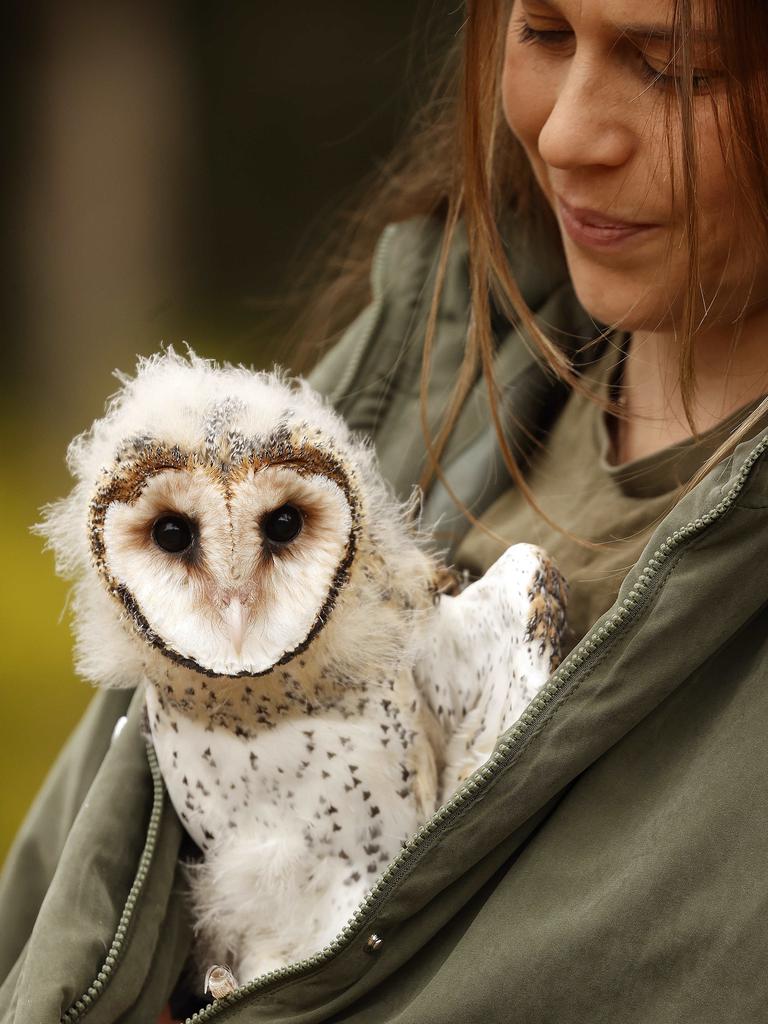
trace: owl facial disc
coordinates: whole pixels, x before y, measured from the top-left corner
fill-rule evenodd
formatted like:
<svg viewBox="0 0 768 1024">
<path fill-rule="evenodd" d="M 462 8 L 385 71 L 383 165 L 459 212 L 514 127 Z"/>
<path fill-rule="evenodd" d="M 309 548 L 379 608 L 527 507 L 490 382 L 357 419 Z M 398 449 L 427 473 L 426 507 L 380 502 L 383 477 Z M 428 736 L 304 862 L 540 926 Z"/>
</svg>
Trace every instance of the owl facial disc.
<svg viewBox="0 0 768 1024">
<path fill-rule="evenodd" d="M 122 602 L 141 638 L 171 660 L 210 676 L 258 676 L 299 654 L 323 627 L 347 578 L 357 542 L 357 500 L 345 473 L 329 453 L 306 448 L 276 462 L 254 456 L 234 466 L 157 445 L 119 469 L 91 505 L 91 543 L 97 568 L 110 593 Z"/>
</svg>

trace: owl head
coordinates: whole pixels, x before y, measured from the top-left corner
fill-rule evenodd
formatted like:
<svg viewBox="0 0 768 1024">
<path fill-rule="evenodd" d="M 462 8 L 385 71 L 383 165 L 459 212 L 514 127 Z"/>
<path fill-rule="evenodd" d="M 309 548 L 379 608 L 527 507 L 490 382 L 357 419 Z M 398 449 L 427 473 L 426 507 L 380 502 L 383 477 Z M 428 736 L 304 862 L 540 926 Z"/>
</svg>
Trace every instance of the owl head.
<svg viewBox="0 0 768 1024">
<path fill-rule="evenodd" d="M 346 672 L 366 671 L 366 661 L 401 658 L 418 611 L 427 607 L 435 581 L 435 562 L 408 521 L 408 511 L 395 500 L 380 478 L 371 446 L 352 435 L 341 418 L 301 380 L 217 364 L 170 350 L 140 362 L 135 377 L 125 378 L 102 419 L 71 443 L 67 461 L 77 484 L 67 498 L 46 508 L 40 530 L 56 553 L 59 572 L 76 580 L 74 608 L 79 668 L 90 679 L 108 685 L 136 685 L 138 672 L 175 668 L 215 677 L 261 676 L 313 648 L 324 664 Z"/>
</svg>

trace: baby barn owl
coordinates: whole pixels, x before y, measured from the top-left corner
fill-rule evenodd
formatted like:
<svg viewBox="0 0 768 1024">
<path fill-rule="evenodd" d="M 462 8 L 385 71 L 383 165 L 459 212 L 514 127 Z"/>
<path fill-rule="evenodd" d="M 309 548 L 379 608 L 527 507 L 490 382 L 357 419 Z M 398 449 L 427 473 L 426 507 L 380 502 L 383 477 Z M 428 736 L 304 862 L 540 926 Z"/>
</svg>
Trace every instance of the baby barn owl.
<svg viewBox="0 0 768 1024">
<path fill-rule="evenodd" d="M 200 966 L 228 962 L 241 983 L 316 952 L 335 937 L 403 843 L 470 772 L 487 759 L 499 734 L 513 722 L 555 665 L 564 617 L 564 581 L 539 549 L 515 544 L 482 579 L 454 598 L 438 593 L 447 570 L 379 476 L 372 446 L 352 435 L 340 417 L 302 381 L 179 356 L 171 349 L 139 363 L 136 378 L 125 378 L 103 417 L 71 444 L 67 458 L 76 483 L 71 495 L 46 509 L 42 527 L 63 574 L 75 579 L 74 620 L 78 669 L 98 685 L 144 687 L 149 732 L 172 804 L 203 856 L 189 871 Z"/>
</svg>

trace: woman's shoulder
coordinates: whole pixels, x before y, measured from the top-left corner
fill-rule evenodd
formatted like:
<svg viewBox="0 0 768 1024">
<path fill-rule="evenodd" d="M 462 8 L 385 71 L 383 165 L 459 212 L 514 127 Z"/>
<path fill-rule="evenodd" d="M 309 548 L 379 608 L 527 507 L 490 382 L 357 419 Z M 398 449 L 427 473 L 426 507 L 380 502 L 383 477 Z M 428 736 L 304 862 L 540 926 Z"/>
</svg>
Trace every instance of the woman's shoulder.
<svg viewBox="0 0 768 1024">
<path fill-rule="evenodd" d="M 407 497 L 419 476 L 425 453 L 420 423 L 419 395 L 424 343 L 443 242 L 444 224 L 439 218 L 423 216 L 388 225 L 379 237 L 372 260 L 369 303 L 311 373 L 310 383 L 330 400 L 352 429 L 373 440 L 384 477 L 403 498 Z M 430 406 L 444 408 L 464 353 L 470 305 L 467 244 L 464 228 L 459 224 L 448 251 L 437 313 L 430 369 Z"/>
<path fill-rule="evenodd" d="M 421 216 L 386 226 L 378 239 L 371 262 L 369 303 L 315 367 L 310 376 L 310 382 L 350 419 L 359 420 L 360 395 L 389 375 L 407 339 L 411 345 L 416 337 L 420 310 L 427 308 L 431 296 L 430 281 L 434 281 L 443 235 L 443 222 L 435 217 Z M 464 231 L 458 231 L 449 252 L 449 267 L 442 299 L 442 305 L 460 305 L 468 296 L 466 282 L 458 271 L 466 261 L 467 246 Z M 371 424 L 355 422 L 356 428 L 365 429 Z"/>
</svg>

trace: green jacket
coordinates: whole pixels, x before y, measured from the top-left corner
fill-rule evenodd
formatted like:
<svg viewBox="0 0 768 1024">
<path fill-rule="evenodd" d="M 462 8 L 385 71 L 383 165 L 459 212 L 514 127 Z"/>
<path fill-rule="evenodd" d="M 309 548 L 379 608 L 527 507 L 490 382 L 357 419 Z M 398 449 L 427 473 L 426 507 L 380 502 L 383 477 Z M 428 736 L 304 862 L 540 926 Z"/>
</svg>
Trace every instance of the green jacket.
<svg viewBox="0 0 768 1024">
<path fill-rule="evenodd" d="M 561 1024 L 768 1021 L 768 582 L 768 429 L 741 446 L 668 514 L 623 583 L 617 601 L 556 672 L 488 762 L 412 839 L 336 942 L 309 961 L 258 981 L 198 1016 L 216 1022 L 415 1024 L 506 1021 Z M 17 838 L 0 889 L 0 1022 L 154 1024 L 187 958 L 192 936 L 178 863 L 184 835 L 140 734 L 139 698 L 130 691 L 99 692 L 64 751 Z M 418 420 L 418 364 L 440 227 L 418 220 L 386 230 L 373 265 L 373 302 L 315 371 L 313 379 L 353 424 L 374 437 L 385 474 L 404 496 L 417 479 L 424 455 Z M 566 396 L 509 325 L 497 317 L 497 368 L 513 440 L 524 446 L 523 424 L 536 433 L 556 416 Z M 464 501 L 480 512 L 509 484 L 497 455 L 481 382 L 477 383 L 445 454 L 449 478 Z M 561 264 L 519 242 L 509 252 L 528 301 L 543 320 L 578 335 L 590 332 Z M 452 251 L 432 373 L 431 412 L 437 415 L 455 375 L 466 333 L 468 301 L 465 247 L 460 240 Z M 454 548 L 466 527 L 441 485 L 428 493 L 424 514 Z M 128 723 L 112 742 L 114 723 L 126 713 Z"/>
</svg>

